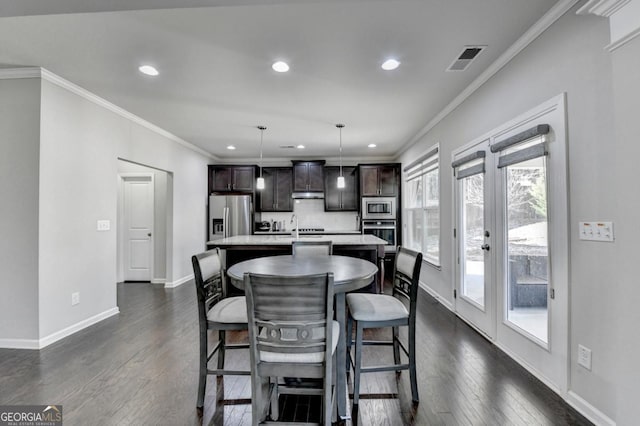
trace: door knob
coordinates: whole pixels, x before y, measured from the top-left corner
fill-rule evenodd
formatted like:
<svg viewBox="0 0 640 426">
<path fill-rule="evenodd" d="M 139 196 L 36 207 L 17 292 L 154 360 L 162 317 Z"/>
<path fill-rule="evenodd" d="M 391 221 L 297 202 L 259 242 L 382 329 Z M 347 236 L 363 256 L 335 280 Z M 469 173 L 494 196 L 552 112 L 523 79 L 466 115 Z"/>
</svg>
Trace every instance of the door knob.
<svg viewBox="0 0 640 426">
<path fill-rule="evenodd" d="M 490 249 L 490 248 L 489 244 L 483 244 L 481 247 L 482 250 L 489 251 Z"/>
</svg>

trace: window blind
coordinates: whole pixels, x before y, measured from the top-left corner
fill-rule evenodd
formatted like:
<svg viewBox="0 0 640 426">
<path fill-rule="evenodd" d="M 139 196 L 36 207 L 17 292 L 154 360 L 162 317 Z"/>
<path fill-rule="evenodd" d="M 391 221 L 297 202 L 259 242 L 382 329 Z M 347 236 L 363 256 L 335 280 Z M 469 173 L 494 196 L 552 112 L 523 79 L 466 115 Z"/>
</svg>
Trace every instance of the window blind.
<svg viewBox="0 0 640 426">
<path fill-rule="evenodd" d="M 533 142 L 521 148 L 517 149 L 512 152 L 502 154 L 499 159 L 497 168 L 502 168 L 514 164 L 547 155 L 546 144 L 545 140 L 541 137 L 549 133 L 551 127 L 547 124 L 540 124 L 501 141 L 494 143 L 490 148 L 493 153 L 507 150 L 519 144 L 523 144 L 528 141 Z M 532 139 L 540 137 L 540 143 L 535 143 Z"/>
<path fill-rule="evenodd" d="M 431 171 L 435 170 L 438 166 L 438 147 L 435 147 L 404 168 L 403 170 L 406 174 L 405 180 L 408 181 L 415 179 Z"/>
<path fill-rule="evenodd" d="M 486 157 L 486 153 L 484 150 L 480 150 L 452 162 L 452 166 L 454 169 L 454 174 L 458 180 L 471 176 L 485 172 L 485 165 L 484 158 Z"/>
</svg>

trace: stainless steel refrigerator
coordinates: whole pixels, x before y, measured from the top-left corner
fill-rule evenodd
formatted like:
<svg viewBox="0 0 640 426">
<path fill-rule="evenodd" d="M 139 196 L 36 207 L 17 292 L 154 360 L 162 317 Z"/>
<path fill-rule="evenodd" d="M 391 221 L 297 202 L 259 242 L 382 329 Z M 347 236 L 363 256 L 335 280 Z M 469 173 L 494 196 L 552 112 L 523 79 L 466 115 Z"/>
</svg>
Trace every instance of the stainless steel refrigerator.
<svg viewBox="0 0 640 426">
<path fill-rule="evenodd" d="M 211 195 L 209 199 L 209 240 L 219 239 L 239 235 L 250 235 L 252 232 L 253 213 L 252 209 L 251 196 L 247 195 Z"/>
</svg>

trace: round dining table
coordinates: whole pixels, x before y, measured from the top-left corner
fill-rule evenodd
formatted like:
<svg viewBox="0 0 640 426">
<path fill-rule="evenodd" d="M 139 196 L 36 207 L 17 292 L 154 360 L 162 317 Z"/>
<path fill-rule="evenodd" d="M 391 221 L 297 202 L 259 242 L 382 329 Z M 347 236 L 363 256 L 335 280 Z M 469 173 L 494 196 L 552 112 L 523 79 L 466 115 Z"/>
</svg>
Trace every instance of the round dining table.
<svg viewBox="0 0 640 426">
<path fill-rule="evenodd" d="M 323 256 L 304 256 L 281 255 L 250 259 L 233 265 L 227 271 L 232 285 L 240 289 L 244 287 L 244 273 L 251 273 L 282 276 L 286 277 L 326 273 L 331 272 L 334 277 L 335 310 L 336 318 L 340 325 L 341 332 L 337 347 L 336 358 L 336 391 L 338 414 L 342 419 L 349 419 L 350 415 L 347 402 L 346 355 L 346 320 L 345 293 L 365 287 L 374 281 L 375 276 L 378 271 L 378 267 L 370 261 L 358 258 L 337 255 Z"/>
</svg>

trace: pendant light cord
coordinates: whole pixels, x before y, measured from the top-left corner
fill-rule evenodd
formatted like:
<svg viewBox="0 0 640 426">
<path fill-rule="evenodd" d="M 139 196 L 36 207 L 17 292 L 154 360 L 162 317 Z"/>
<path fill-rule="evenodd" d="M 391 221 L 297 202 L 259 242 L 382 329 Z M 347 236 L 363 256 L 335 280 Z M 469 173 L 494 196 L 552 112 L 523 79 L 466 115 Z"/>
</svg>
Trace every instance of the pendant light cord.
<svg viewBox="0 0 640 426">
<path fill-rule="evenodd" d="M 340 174 L 341 178 L 343 176 L 342 159 L 342 128 L 346 127 L 345 126 L 344 124 L 336 124 L 336 128 L 337 126 L 339 129 L 340 147 L 339 152 L 340 170 Z"/>
<path fill-rule="evenodd" d="M 262 170 L 263 150 L 263 134 L 265 129 L 266 131 L 266 126 L 257 126 L 257 128 L 261 131 L 261 135 L 260 154 L 260 177 L 262 177 Z"/>
</svg>

